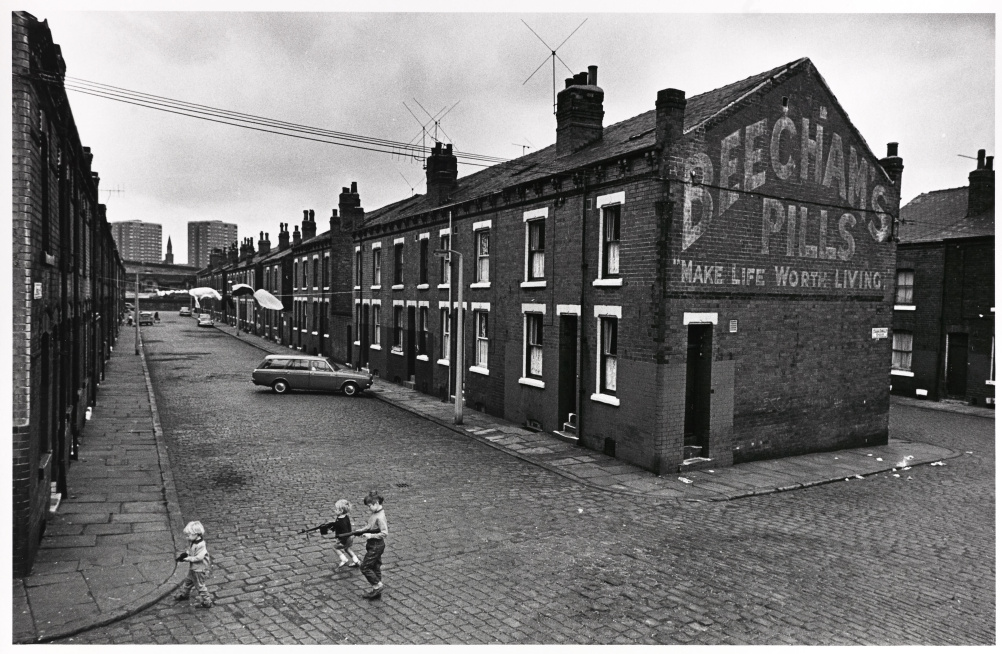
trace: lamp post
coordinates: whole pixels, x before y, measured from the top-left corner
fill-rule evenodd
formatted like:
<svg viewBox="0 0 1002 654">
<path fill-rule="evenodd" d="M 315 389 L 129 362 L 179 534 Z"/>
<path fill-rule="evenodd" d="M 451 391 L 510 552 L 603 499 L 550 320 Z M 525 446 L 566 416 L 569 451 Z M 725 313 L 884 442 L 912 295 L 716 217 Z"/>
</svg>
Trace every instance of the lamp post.
<svg viewBox="0 0 1002 654">
<path fill-rule="evenodd" d="M 455 417 L 454 422 L 458 425 L 463 424 L 463 379 L 464 353 L 465 349 L 463 325 L 463 303 L 462 254 L 454 250 L 449 249 L 445 250 L 434 250 L 435 256 L 443 256 L 451 265 L 451 255 L 458 256 L 458 276 L 457 283 L 458 287 L 457 300 L 458 307 L 457 320 L 457 325 L 455 385 Z"/>
</svg>

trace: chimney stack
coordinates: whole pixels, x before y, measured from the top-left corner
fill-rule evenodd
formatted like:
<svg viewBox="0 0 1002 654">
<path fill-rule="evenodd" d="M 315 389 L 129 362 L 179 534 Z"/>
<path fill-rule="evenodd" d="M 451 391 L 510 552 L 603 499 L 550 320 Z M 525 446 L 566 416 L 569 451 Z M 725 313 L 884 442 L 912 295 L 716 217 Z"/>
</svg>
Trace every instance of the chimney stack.
<svg viewBox="0 0 1002 654">
<path fill-rule="evenodd" d="M 304 218 L 302 226 L 302 240 L 308 240 L 316 236 L 317 230 L 314 216 L 314 212 L 311 208 L 310 210 L 304 210 Z"/>
<path fill-rule="evenodd" d="M 993 156 L 985 158 L 986 151 L 982 148 L 978 153 L 978 160 L 977 169 L 969 173 L 968 206 L 966 216 L 975 216 L 986 212 L 994 208 L 994 181 Z"/>
<path fill-rule="evenodd" d="M 210 251 L 209 267 L 213 269 L 220 267 L 223 265 L 226 259 L 224 252 L 222 248 L 213 248 L 211 252 Z"/>
<path fill-rule="evenodd" d="M 557 136 L 556 151 L 558 156 L 570 154 L 602 138 L 604 110 L 604 92 L 597 84 L 597 66 L 589 66 L 587 72 L 582 72 L 565 80 L 565 89 L 558 93 L 556 114 L 557 122 Z"/>
<path fill-rule="evenodd" d="M 341 232 L 350 232 L 360 227 L 364 216 L 364 211 L 360 204 L 360 197 L 357 188 L 357 182 L 352 181 L 350 188 L 344 186 L 339 196 L 338 211 L 340 218 Z"/>
<path fill-rule="evenodd" d="M 279 237 L 278 248 L 279 250 L 283 250 L 289 247 L 290 236 L 287 228 L 287 224 L 280 223 L 280 229 L 278 239 Z"/>
<path fill-rule="evenodd" d="M 887 143 L 887 156 L 878 162 L 891 178 L 900 191 L 900 186 L 903 168 L 903 163 L 902 159 L 898 154 L 898 143 L 894 142 Z"/>
<path fill-rule="evenodd" d="M 302 242 L 302 238 L 298 226 L 294 226 L 294 231 L 292 235 L 292 241 L 293 247 L 298 246 Z"/>
<path fill-rule="evenodd" d="M 235 263 L 238 261 L 239 255 L 237 247 L 237 242 L 233 241 L 229 247 L 227 254 L 227 258 L 229 263 Z"/>
<path fill-rule="evenodd" d="M 267 233 L 260 232 L 260 235 L 258 245 L 258 254 L 265 254 L 269 253 L 270 249 L 270 241 Z"/>
<path fill-rule="evenodd" d="M 436 206 L 447 204 L 457 187 L 458 170 L 457 160 L 452 151 L 452 144 L 446 144 L 443 149 L 443 143 L 437 142 L 427 160 L 426 171 L 426 182 L 427 196 Z"/>
<path fill-rule="evenodd" d="M 671 88 L 662 90 L 657 93 L 655 130 L 656 142 L 661 149 L 660 174 L 664 177 L 669 177 L 670 153 L 677 150 L 673 147 L 681 144 L 687 102 L 684 91 Z"/>
</svg>

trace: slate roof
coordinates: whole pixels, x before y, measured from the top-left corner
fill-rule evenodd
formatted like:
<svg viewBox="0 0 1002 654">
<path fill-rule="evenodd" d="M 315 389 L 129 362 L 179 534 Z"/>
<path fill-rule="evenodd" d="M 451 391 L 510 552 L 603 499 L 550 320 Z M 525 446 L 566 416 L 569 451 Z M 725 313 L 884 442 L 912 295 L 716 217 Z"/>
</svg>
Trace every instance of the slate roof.
<svg viewBox="0 0 1002 654">
<path fill-rule="evenodd" d="M 556 155 L 556 144 L 507 162 L 499 164 L 458 179 L 458 187 L 451 197 L 454 204 L 489 195 L 505 188 L 579 168 L 604 160 L 613 159 L 625 154 L 652 148 L 655 144 L 655 127 L 656 109 L 606 127 L 600 140 L 576 152 L 562 156 Z M 687 102 L 683 129 L 687 132 L 704 124 L 724 112 L 744 97 L 772 78 L 810 63 L 809 59 L 805 57 L 717 89 L 689 98 Z M 425 195 L 417 195 L 366 213 L 364 227 L 391 222 L 399 218 L 432 210 L 438 206 Z"/>
<path fill-rule="evenodd" d="M 934 242 L 949 239 L 964 238 L 994 235 L 994 209 L 975 216 L 967 217 L 968 199 L 968 187 L 961 187 L 923 193 L 901 208 L 900 215 L 902 222 L 898 233 L 900 244 L 911 243 Z"/>
</svg>

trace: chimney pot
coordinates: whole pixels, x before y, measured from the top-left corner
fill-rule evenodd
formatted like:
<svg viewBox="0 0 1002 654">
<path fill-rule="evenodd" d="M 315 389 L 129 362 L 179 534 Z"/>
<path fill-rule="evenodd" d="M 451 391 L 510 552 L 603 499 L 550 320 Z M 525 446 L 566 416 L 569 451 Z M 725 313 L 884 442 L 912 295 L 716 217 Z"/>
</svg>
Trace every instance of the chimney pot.
<svg viewBox="0 0 1002 654">
<path fill-rule="evenodd" d="M 592 86 L 597 86 L 597 65 L 592 65 L 588 67 L 588 84 Z"/>
<path fill-rule="evenodd" d="M 347 187 L 343 187 L 342 189 L 342 193 L 347 194 L 351 192 L 349 188 Z"/>
<path fill-rule="evenodd" d="M 572 77 L 568 77 L 570 78 L 565 78 L 565 89 L 571 87 L 574 83 L 574 78 Z"/>
<path fill-rule="evenodd" d="M 898 157 L 898 142 L 891 142 L 887 144 L 887 157 Z"/>
<path fill-rule="evenodd" d="M 978 160 L 977 168 L 982 170 L 985 166 L 985 160 L 986 150 L 982 149 L 978 149 L 977 162 Z"/>
<path fill-rule="evenodd" d="M 994 157 L 989 155 L 986 159 L 986 169 L 990 171 L 991 170 L 993 170 L 993 161 Z"/>
<path fill-rule="evenodd" d="M 352 183 L 351 181 L 351 193 L 357 193 L 357 182 L 353 181 Z"/>
</svg>

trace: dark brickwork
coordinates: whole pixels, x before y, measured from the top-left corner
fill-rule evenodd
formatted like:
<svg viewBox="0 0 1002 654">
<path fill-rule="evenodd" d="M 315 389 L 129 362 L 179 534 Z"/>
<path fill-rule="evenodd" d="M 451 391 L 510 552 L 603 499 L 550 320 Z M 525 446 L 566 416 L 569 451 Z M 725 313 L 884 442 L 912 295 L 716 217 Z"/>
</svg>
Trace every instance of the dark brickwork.
<svg viewBox="0 0 1002 654">
<path fill-rule="evenodd" d="M 674 472 L 684 459 L 687 314 L 714 314 L 711 395 L 709 402 L 709 457 L 720 464 L 887 441 L 889 338 L 872 338 L 872 328 L 890 328 L 895 249 L 890 237 L 890 215 L 897 213 L 900 158 L 877 161 L 812 68 L 806 68 L 683 135 L 684 98 L 671 90 L 659 94 L 657 127 L 662 154 L 640 152 L 580 169 L 561 184 L 545 183 L 501 191 L 480 202 L 469 202 L 363 230 L 356 241 L 362 256 L 361 305 L 379 302 L 382 314 L 381 349 L 369 351 L 369 365 L 383 376 L 443 395 L 451 369 L 431 361 L 408 368 L 407 349 L 393 354 L 393 305 L 447 302 L 448 289 L 418 288 L 420 237 L 427 232 L 434 242 L 453 211 L 452 247 L 464 254 L 464 301 L 467 305 L 466 334 L 466 406 L 546 430 L 560 430 L 567 417 L 559 414 L 560 311 L 579 315 L 580 384 L 575 402 L 581 443 L 652 470 Z M 598 391 L 600 333 L 598 314 L 618 315 L 617 388 L 613 396 Z M 526 212 L 545 212 L 546 258 L 545 285 L 526 284 Z M 619 275 L 608 280 L 600 269 L 604 201 L 620 205 Z M 543 314 L 543 371 L 536 384 L 522 382 L 526 363 L 525 306 Z M 490 306 L 488 375 L 474 365 L 476 320 L 470 308 Z M 476 284 L 475 225 L 490 224 L 490 286 Z M 372 242 L 380 242 L 382 283 L 372 290 Z M 393 289 L 395 241 L 403 245 L 403 284 Z M 430 312 L 432 341 L 437 343 L 441 327 L 437 310 Z M 773 134 L 777 134 L 776 162 L 772 161 Z"/>
<path fill-rule="evenodd" d="M 13 570 L 16 576 L 28 575 L 46 522 L 52 485 L 58 493 L 67 494 L 67 471 L 76 454 L 86 409 L 96 402 L 96 383 L 100 381 L 123 314 L 122 287 L 124 272 L 103 207 L 98 201 L 99 176 L 91 169 L 92 154 L 79 140 L 62 82 L 66 67 L 47 25 L 25 12 L 12 12 L 12 238 L 13 247 L 12 302 L 13 348 L 12 356 Z"/>
</svg>

